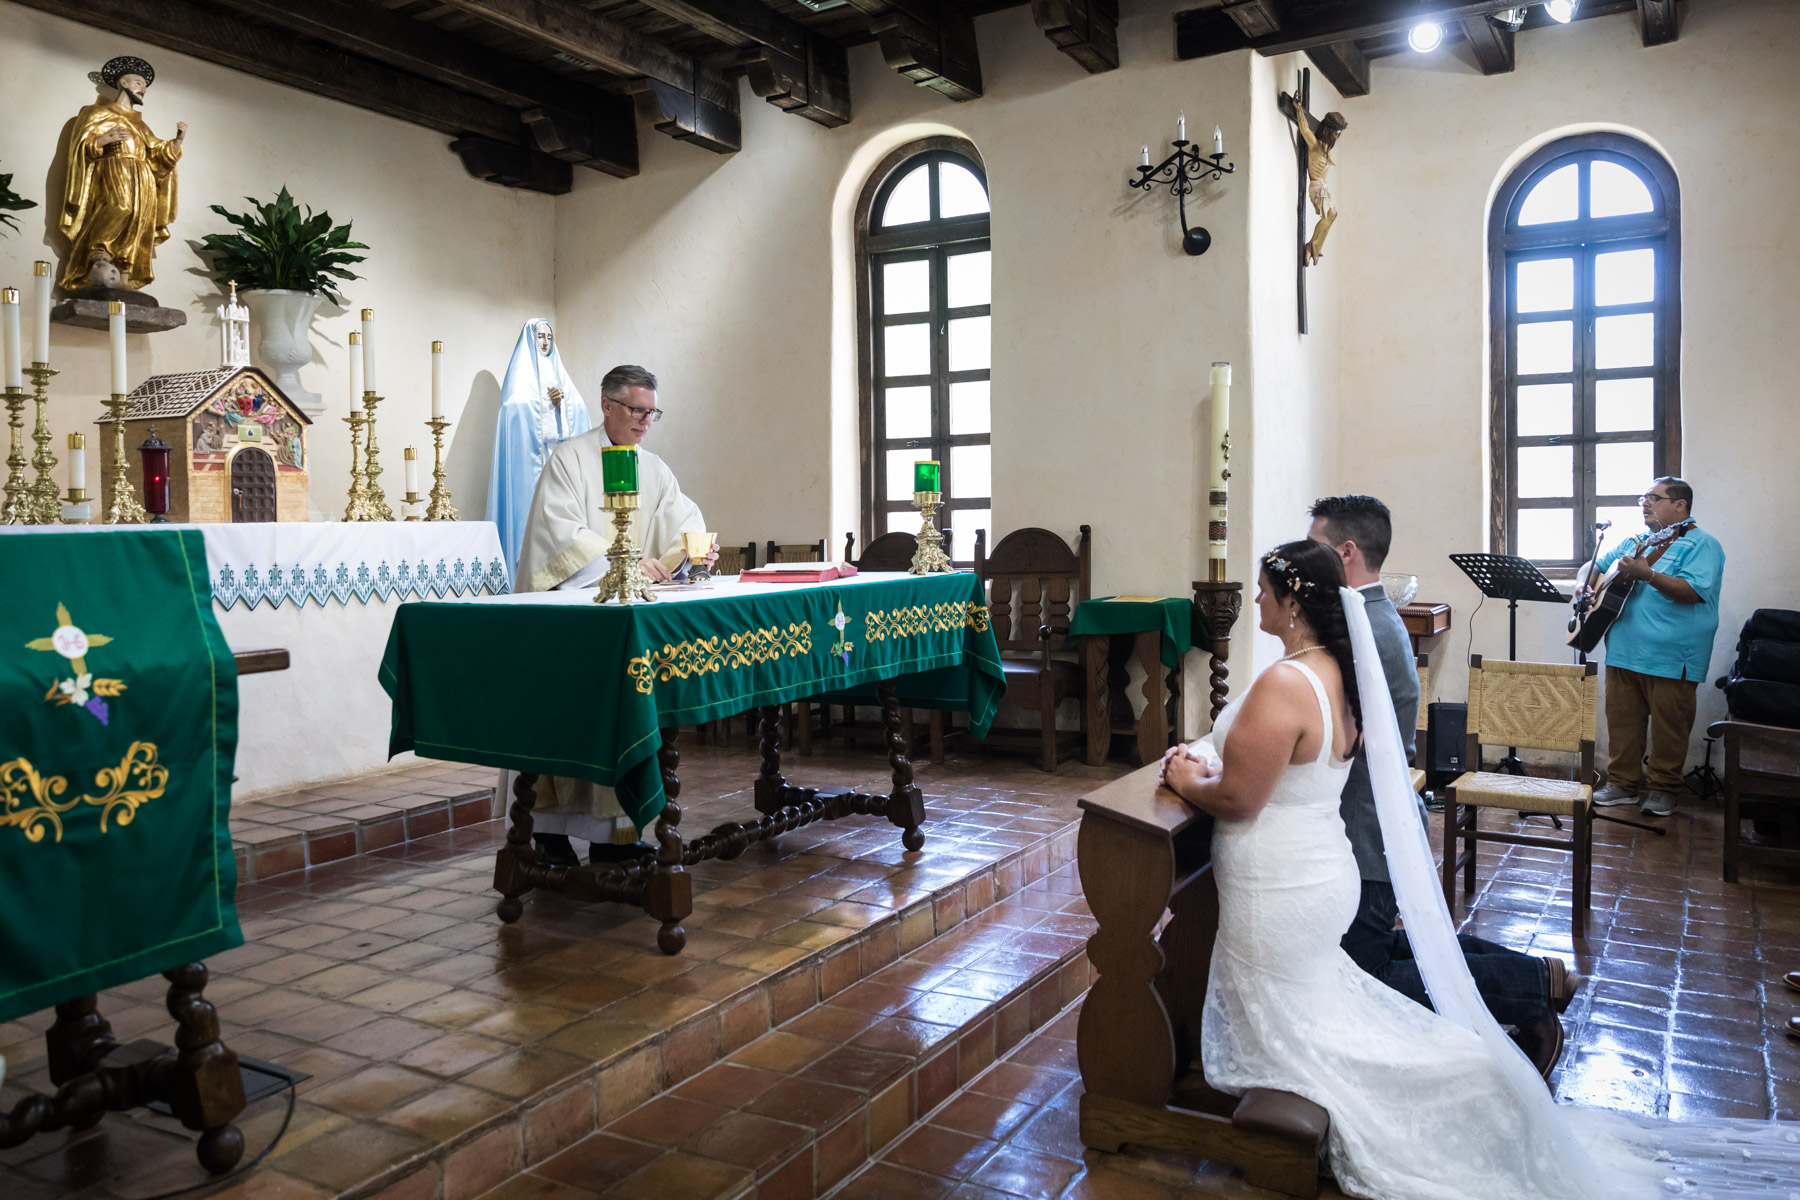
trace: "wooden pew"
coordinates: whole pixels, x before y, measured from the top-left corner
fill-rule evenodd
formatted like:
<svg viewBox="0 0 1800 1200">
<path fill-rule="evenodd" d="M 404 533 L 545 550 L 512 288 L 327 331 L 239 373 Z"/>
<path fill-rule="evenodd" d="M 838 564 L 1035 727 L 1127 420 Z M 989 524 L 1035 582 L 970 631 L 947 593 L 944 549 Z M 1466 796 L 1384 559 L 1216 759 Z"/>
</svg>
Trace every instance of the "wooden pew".
<svg viewBox="0 0 1800 1200">
<path fill-rule="evenodd" d="M 1209 863 L 1212 821 L 1157 784 L 1160 763 L 1152 763 L 1083 797 L 1078 852 L 1080 879 L 1099 930 L 1089 939 L 1088 957 L 1099 976 L 1082 1007 L 1078 1030 L 1078 1061 L 1085 1089 L 1080 1112 L 1080 1138 L 1090 1148 L 1111 1152 L 1129 1143 L 1184 1152 L 1243 1169 L 1250 1184 L 1308 1198 L 1318 1196 L 1321 1158 L 1330 1121 L 1324 1109 L 1293 1094 L 1254 1088 L 1239 1099 L 1208 1087 L 1199 1070 L 1199 1036 L 1218 916 L 1218 898 Z M 1166 909 L 1172 914 L 1158 942 L 1155 930 Z"/>
</svg>

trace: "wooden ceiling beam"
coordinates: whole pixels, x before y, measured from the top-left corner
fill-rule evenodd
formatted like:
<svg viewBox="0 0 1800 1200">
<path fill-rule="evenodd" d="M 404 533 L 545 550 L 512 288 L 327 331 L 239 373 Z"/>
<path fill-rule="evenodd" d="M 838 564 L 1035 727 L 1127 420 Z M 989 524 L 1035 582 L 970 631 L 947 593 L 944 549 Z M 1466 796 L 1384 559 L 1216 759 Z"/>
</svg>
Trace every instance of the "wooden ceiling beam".
<svg viewBox="0 0 1800 1200">
<path fill-rule="evenodd" d="M 219 4 L 263 22 L 509 106 L 530 110 L 523 122 L 542 152 L 612 174 L 635 174 L 637 160 L 635 119 L 630 101 L 512 59 L 471 40 L 381 8 L 351 0 L 213 0 Z M 521 163 L 519 177 L 531 178 L 539 175 Z"/>
<path fill-rule="evenodd" d="M 1035 23 L 1052 43 L 1092 75 L 1119 67 L 1119 51 L 1117 37 L 1118 13 L 1117 0 L 1029 0 Z"/>
<path fill-rule="evenodd" d="M 871 17 L 870 27 L 889 66 L 919 86 L 929 88 L 954 101 L 968 101 L 982 96 L 982 78 L 971 13 L 954 0 L 850 0 L 851 4 Z"/>
<path fill-rule="evenodd" d="M 1646 47 L 1674 42 L 1678 36 L 1678 21 L 1675 0 L 1636 0 L 1640 16 L 1642 44 Z"/>
<path fill-rule="evenodd" d="M 1370 73 L 1369 60 L 1354 42 L 1345 41 L 1308 49 L 1306 55 L 1343 98 L 1368 95 L 1370 87 Z"/>
<path fill-rule="evenodd" d="M 777 107 L 831 128 L 845 124 L 851 119 L 849 72 L 844 48 L 756 0 L 642 0 L 648 6 L 726 44 L 741 47 L 739 59 L 756 94 Z"/>
<path fill-rule="evenodd" d="M 639 111 L 650 119 L 659 131 L 719 153 L 730 153 L 742 147 L 736 83 L 700 62 L 697 58 L 616 21 L 603 17 L 567 0 L 441 0 L 449 6 L 478 17 L 501 28 L 628 78 L 625 91 L 637 99 Z"/>
<path fill-rule="evenodd" d="M 1280 27 L 1280 17 L 1273 0 L 1230 0 L 1220 7 L 1248 39 L 1273 35 Z"/>
<path fill-rule="evenodd" d="M 1514 32 L 1484 17 L 1464 19 L 1459 23 L 1461 31 L 1469 46 L 1478 67 L 1485 76 L 1511 72 L 1515 67 L 1515 51 Z"/>
<path fill-rule="evenodd" d="M 433 82 L 398 73 L 377 64 L 187 0 L 17 0 L 28 7 L 176 51 L 209 62 L 453 136 L 473 135 L 517 150 L 527 168 L 515 173 L 533 190 L 555 192 L 569 190 L 569 163 L 540 153 L 529 145 L 530 136 L 517 110 Z M 635 142 L 628 162 L 615 163 L 617 174 L 636 174 Z"/>
</svg>

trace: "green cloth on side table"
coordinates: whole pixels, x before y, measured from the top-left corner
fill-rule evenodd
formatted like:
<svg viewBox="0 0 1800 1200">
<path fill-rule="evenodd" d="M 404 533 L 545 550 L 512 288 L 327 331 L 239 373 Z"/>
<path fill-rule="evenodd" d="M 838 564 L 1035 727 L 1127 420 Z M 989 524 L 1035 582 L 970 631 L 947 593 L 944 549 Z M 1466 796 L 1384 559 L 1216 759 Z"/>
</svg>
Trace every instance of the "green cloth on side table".
<svg viewBox="0 0 1800 1200">
<path fill-rule="evenodd" d="M 744 711 L 893 678 L 901 703 L 931 704 L 958 694 L 978 735 L 986 733 L 1004 690 L 1004 677 L 979 580 L 964 573 L 926 576 L 868 575 L 833 584 L 732 586 L 687 594 L 665 589 L 654 604 L 596 605 L 591 591 L 495 597 L 466 602 L 421 602 L 399 605 L 379 675 L 394 703 L 390 753 L 413 750 L 428 757 L 580 778 L 615 789 L 622 807 L 641 830 L 656 820 L 665 802 L 656 756 L 663 727 L 696 724 Z"/>
<path fill-rule="evenodd" d="M 1079 603 L 1073 615 L 1069 637 L 1138 633 L 1158 630 L 1162 634 L 1161 661 L 1164 667 L 1172 670 L 1178 667 L 1181 659 L 1195 644 L 1207 644 L 1209 636 L 1198 607 L 1189 598 L 1171 597 L 1148 599 L 1101 597 Z"/>
<path fill-rule="evenodd" d="M 237 734 L 237 673 L 212 609 L 202 534 L 196 530 L 144 530 L 16 533 L 0 539 L 0 803 L 0 1010 L 0 1022 L 208 957 L 242 943 L 234 905 L 236 878 L 228 821 Z"/>
</svg>

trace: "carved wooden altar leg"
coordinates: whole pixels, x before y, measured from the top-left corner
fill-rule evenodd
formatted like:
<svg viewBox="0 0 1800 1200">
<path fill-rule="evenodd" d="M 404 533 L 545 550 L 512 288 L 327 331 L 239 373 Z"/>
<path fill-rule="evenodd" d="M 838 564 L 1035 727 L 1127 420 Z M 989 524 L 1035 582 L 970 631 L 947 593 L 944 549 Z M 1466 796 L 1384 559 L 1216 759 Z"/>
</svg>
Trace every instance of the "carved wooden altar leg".
<svg viewBox="0 0 1800 1200">
<path fill-rule="evenodd" d="M 509 811 L 510 821 L 505 844 L 497 855 L 494 888 L 503 895 L 495 910 L 502 921 L 508 923 L 516 922 L 523 913 L 522 895 L 532 886 L 524 880 L 522 868 L 536 862 L 536 851 L 532 841 L 533 829 L 532 813 L 535 802 L 535 785 L 539 776 L 533 773 L 518 772 L 513 787 L 514 798 Z"/>
<path fill-rule="evenodd" d="M 98 1012 L 96 996 L 91 994 L 78 997 L 55 1006 L 56 1020 L 45 1036 L 50 1078 L 59 1086 L 92 1070 L 103 1057 L 117 1047 L 117 1042 L 108 1023 Z"/>
<path fill-rule="evenodd" d="M 1087 765 L 1096 766 L 1104 762 L 1110 741 L 1110 715 L 1107 692 L 1107 661 L 1110 638 L 1104 634 L 1084 636 L 1082 648 L 1086 690 L 1087 732 L 1084 759 Z"/>
<path fill-rule="evenodd" d="M 658 756 L 666 804 L 655 825 L 655 835 L 658 846 L 655 871 L 647 878 L 644 903 L 647 914 L 661 922 L 657 937 L 659 947 L 667 956 L 679 953 L 685 946 L 686 934 L 682 922 L 692 911 L 692 879 L 682 866 L 683 842 L 678 830 L 683 812 L 677 802 L 681 786 L 677 773 L 680 757 L 676 744 L 677 729 L 670 727 L 662 730 L 662 743 Z"/>
<path fill-rule="evenodd" d="M 903 830 L 902 846 L 908 851 L 918 851 L 923 847 L 924 835 L 919 827 L 925 820 L 924 804 L 921 791 L 913 783 L 913 769 L 908 756 L 909 746 L 902 734 L 899 707 L 893 681 L 883 680 L 876 685 L 881 705 L 893 785 L 889 798 L 888 815 L 890 822 Z"/>
<path fill-rule="evenodd" d="M 1177 1068 L 1174 1032 L 1154 983 L 1165 961 L 1154 936 L 1174 883 L 1174 849 L 1166 838 L 1104 818 L 1086 815 L 1078 834 L 1078 871 L 1098 929 L 1088 941 L 1088 959 L 1099 975 L 1082 1007 L 1078 1025 L 1078 1063 L 1088 1098 L 1105 1097 L 1160 1109 L 1169 1102 Z M 1080 1131 L 1083 1143 L 1098 1150 L 1117 1151 L 1126 1139 L 1114 1125 L 1091 1120 L 1084 1100 Z"/>
<path fill-rule="evenodd" d="M 1243 597 L 1243 584 L 1235 582 L 1193 581 L 1195 604 L 1200 610 L 1210 636 L 1211 718 L 1216 718 L 1226 704 L 1228 688 L 1228 659 L 1232 628 L 1240 615 Z"/>
<path fill-rule="evenodd" d="M 204 963 L 192 963 L 163 972 L 170 984 L 165 1007 L 177 1023 L 176 1046 L 178 1053 L 165 1101 L 186 1127 L 202 1131 L 196 1152 L 202 1165 L 214 1174 L 228 1171 L 240 1160 L 244 1147 L 243 1133 L 231 1122 L 244 1110 L 246 1102 L 237 1055 L 222 1043 L 216 1007 L 202 995 L 209 974 Z"/>
<path fill-rule="evenodd" d="M 753 798 L 756 811 L 766 814 L 777 812 L 784 806 L 786 781 L 781 772 L 781 709 L 776 706 L 761 707 L 760 746 L 762 761 L 760 774 L 754 785 Z"/>
<path fill-rule="evenodd" d="M 1140 632 L 1135 637 L 1136 657 L 1145 677 L 1141 689 L 1144 705 L 1136 727 L 1138 766 L 1157 761 L 1169 744 L 1166 720 L 1165 695 L 1161 662 L 1161 632 L 1153 630 Z"/>
</svg>

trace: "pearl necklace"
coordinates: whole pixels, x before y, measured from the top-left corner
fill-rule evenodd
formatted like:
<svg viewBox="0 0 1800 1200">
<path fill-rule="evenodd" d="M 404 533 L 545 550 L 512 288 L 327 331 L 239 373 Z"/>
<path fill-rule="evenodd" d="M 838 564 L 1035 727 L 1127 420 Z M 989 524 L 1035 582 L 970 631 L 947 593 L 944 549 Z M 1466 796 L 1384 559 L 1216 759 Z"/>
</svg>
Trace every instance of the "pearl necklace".
<svg viewBox="0 0 1800 1200">
<path fill-rule="evenodd" d="M 1279 661 L 1283 662 L 1298 658 L 1300 656 L 1315 650 L 1326 649 L 1322 644 L 1315 644 L 1285 655 Z"/>
</svg>

